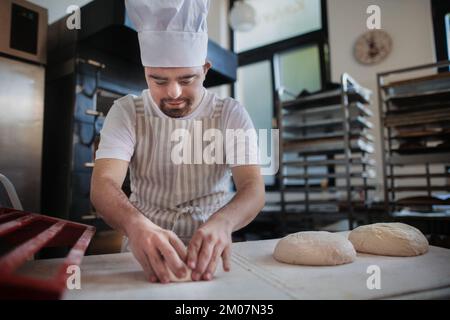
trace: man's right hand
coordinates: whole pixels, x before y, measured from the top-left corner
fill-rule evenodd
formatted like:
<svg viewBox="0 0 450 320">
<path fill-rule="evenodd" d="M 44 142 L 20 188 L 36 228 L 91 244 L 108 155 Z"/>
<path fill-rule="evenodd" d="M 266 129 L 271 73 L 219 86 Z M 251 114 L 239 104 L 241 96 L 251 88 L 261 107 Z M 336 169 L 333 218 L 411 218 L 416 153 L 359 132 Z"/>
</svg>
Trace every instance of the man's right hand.
<svg viewBox="0 0 450 320">
<path fill-rule="evenodd" d="M 166 283 L 170 282 L 170 270 L 178 279 L 187 276 L 188 268 L 185 263 L 187 254 L 187 249 L 183 243 L 174 232 L 163 229 L 149 221 L 147 218 L 143 217 L 144 218 L 128 227 L 127 234 L 129 241 L 129 246 L 133 254 L 142 267 L 147 278 L 152 282 L 160 281 L 162 283 Z"/>
</svg>

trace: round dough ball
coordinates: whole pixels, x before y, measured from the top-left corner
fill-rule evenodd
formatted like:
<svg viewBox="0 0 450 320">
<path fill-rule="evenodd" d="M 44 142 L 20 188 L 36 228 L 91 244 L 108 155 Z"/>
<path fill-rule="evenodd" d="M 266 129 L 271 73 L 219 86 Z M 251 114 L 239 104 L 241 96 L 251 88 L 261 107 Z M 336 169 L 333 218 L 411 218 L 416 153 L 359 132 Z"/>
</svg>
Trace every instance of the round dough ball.
<svg viewBox="0 0 450 320">
<path fill-rule="evenodd" d="M 350 241 L 341 235 L 323 231 L 308 231 L 291 234 L 279 240 L 275 248 L 273 256 L 277 260 L 284 263 L 315 266 L 329 266 L 349 263 L 354 261 L 356 257 L 356 252 Z"/>
<path fill-rule="evenodd" d="M 417 229 L 409 225 L 401 223 L 376 223 L 374 224 L 366 225 L 355 228 L 349 235 L 349 239 L 352 243 L 357 252 L 367 253 L 376 255 L 397 256 L 415 256 L 423 254 L 427 252 L 429 248 L 428 242 L 425 236 Z"/>
</svg>

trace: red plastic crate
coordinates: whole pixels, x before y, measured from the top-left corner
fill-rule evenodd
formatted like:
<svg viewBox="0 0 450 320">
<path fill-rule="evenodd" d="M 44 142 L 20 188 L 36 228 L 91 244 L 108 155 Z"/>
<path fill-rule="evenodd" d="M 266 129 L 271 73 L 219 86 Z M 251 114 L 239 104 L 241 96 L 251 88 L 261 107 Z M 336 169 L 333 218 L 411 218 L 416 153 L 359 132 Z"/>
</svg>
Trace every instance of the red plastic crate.
<svg viewBox="0 0 450 320">
<path fill-rule="evenodd" d="M 0 252 L 0 299 L 60 299 L 66 287 L 66 281 L 71 274 L 67 274 L 67 268 L 72 265 L 80 265 L 85 252 L 95 232 L 95 227 L 43 215 L 7 208 L 0 208 L 0 241 L 2 252 Z M 51 279 L 41 279 L 23 275 L 15 274 L 15 271 L 44 247 L 70 247 L 71 249 Z"/>
</svg>

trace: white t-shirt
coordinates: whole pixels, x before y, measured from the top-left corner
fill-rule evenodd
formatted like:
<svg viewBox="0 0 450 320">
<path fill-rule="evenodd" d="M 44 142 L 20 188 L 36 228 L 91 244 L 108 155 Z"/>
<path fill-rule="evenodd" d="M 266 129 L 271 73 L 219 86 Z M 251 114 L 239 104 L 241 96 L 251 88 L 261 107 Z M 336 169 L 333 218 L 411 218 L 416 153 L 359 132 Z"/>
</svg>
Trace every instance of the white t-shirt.
<svg viewBox="0 0 450 320">
<path fill-rule="evenodd" d="M 133 155 L 136 142 L 136 117 L 135 106 L 126 97 L 116 100 L 107 115 L 102 128 L 99 147 L 96 153 L 96 159 L 110 158 L 130 161 Z M 259 155 L 256 134 L 254 126 L 248 113 L 244 107 L 238 102 L 231 98 L 225 98 L 221 116 L 222 122 L 222 127 L 225 131 L 242 129 L 243 131 L 254 130 L 254 135 L 241 136 L 233 140 L 234 146 L 226 142 L 225 154 L 230 153 L 230 148 L 235 148 L 237 158 L 232 161 L 227 162 L 230 167 L 247 164 L 259 164 Z M 197 108 L 190 114 L 185 117 L 177 119 L 194 119 L 204 117 L 211 114 L 214 111 L 215 99 L 219 99 L 216 94 L 204 89 L 204 94 Z M 152 114 L 164 118 L 170 118 L 163 113 L 153 100 L 148 89 L 145 89 L 139 97 L 131 95 L 134 99 L 138 99 L 142 98 L 146 114 Z M 239 153 L 240 147 L 244 152 Z M 227 133 L 223 132 L 224 138 Z"/>
</svg>

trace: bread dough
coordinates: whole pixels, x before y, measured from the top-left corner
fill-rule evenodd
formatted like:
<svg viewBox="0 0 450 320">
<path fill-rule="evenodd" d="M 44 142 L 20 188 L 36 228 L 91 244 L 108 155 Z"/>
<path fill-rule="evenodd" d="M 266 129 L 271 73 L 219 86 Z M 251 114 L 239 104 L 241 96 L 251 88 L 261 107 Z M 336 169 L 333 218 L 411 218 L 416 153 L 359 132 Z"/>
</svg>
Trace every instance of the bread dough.
<svg viewBox="0 0 450 320">
<path fill-rule="evenodd" d="M 429 245 L 425 236 L 417 229 L 409 225 L 402 223 L 376 223 L 374 224 L 366 225 L 355 228 L 349 235 L 349 239 L 352 243 L 356 251 L 370 254 L 392 256 L 415 256 L 423 254 L 428 251 Z"/>
<path fill-rule="evenodd" d="M 192 270 L 189 268 L 187 268 L 187 272 L 185 277 L 179 278 L 172 272 L 170 268 L 167 268 L 169 274 L 169 278 L 170 282 L 187 282 L 192 281 L 191 274 L 192 274 Z"/>
<path fill-rule="evenodd" d="M 337 265 L 349 263 L 354 261 L 356 257 L 356 252 L 350 241 L 341 235 L 323 231 L 307 231 L 291 234 L 279 240 L 275 248 L 273 255 L 275 259 L 281 262 L 292 264 L 319 266 L 324 266 Z"/>
</svg>

